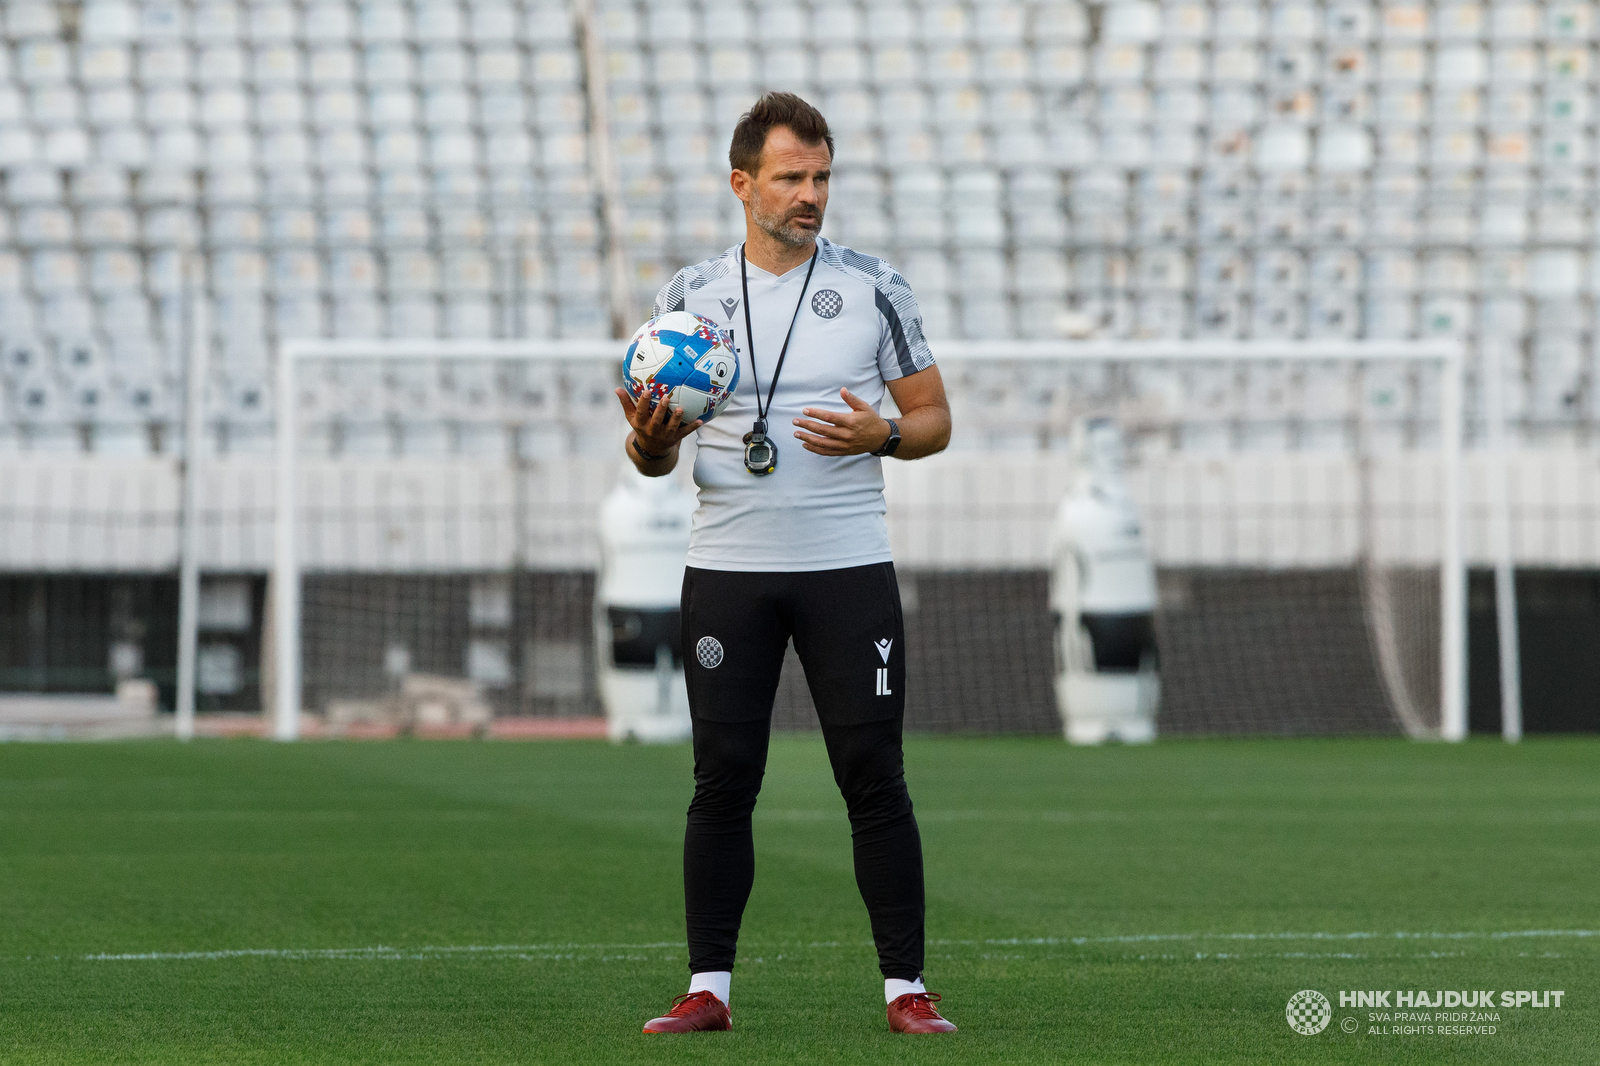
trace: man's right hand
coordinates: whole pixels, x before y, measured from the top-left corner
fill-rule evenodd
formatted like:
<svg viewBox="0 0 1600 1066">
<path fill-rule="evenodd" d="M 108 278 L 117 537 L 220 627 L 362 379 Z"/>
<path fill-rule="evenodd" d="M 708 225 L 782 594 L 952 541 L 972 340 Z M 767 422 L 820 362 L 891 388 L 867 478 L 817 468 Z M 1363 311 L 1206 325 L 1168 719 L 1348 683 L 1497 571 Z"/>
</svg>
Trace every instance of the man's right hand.
<svg viewBox="0 0 1600 1066">
<path fill-rule="evenodd" d="M 703 424 L 702 419 L 686 424 L 682 421 L 682 408 L 674 407 L 669 414 L 667 404 L 663 402 L 652 404 L 647 393 L 634 400 L 624 388 L 618 387 L 615 392 L 640 448 L 649 454 L 664 456 L 672 452 L 681 440 Z"/>
</svg>

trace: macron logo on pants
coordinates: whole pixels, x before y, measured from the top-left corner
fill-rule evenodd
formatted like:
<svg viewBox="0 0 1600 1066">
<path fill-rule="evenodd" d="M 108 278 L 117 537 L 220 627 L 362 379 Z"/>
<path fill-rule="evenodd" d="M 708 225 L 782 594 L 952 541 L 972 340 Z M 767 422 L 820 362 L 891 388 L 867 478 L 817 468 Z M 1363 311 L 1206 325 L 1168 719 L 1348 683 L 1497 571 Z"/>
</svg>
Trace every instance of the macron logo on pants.
<svg viewBox="0 0 1600 1066">
<path fill-rule="evenodd" d="M 889 685 L 888 670 L 886 666 L 876 670 L 876 685 L 875 696 L 881 696 L 892 695 Z M 886 665 L 892 646 L 893 640 L 893 638 L 875 641 L 875 646 L 882 660 Z"/>
</svg>

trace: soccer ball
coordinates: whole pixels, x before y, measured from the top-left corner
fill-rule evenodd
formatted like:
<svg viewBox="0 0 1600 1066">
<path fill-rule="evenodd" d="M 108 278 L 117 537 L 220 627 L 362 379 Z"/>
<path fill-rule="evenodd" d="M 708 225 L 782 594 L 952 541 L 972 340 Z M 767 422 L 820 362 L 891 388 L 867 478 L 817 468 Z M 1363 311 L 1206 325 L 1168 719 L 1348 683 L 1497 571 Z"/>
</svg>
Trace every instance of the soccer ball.
<svg viewBox="0 0 1600 1066">
<path fill-rule="evenodd" d="M 739 384 L 739 366 L 731 335 L 706 318 L 684 311 L 672 311 L 647 321 L 635 334 L 626 351 L 623 366 L 625 386 L 635 400 L 648 393 L 653 407 L 664 399 L 670 408 L 681 407 L 684 424 L 701 419 L 708 421 L 725 407 Z"/>
</svg>

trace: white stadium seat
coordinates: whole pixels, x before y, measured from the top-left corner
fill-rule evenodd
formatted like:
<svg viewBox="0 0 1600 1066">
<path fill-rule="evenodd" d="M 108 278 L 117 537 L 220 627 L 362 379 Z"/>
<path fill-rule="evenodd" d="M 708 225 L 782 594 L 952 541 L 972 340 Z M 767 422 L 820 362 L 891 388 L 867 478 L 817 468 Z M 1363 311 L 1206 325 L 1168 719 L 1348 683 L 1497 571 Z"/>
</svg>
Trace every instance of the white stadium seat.
<svg viewBox="0 0 1600 1066">
<path fill-rule="evenodd" d="M 1161 40 L 1179 42 L 1198 41 L 1206 39 L 1211 31 L 1211 12 L 1206 4 L 1193 2 L 1163 4 L 1161 32 Z"/>
<path fill-rule="evenodd" d="M 250 97 L 243 90 L 236 88 L 211 89 L 202 94 L 199 101 L 198 120 L 201 125 L 210 128 L 243 128 L 251 121 L 253 111 Z"/>
<path fill-rule="evenodd" d="M 816 55 L 817 83 L 827 89 L 857 90 L 865 80 L 867 69 L 866 53 L 857 45 L 836 45 L 819 49 Z M 740 80 L 748 80 L 749 72 Z"/>
<path fill-rule="evenodd" d="M 1150 0 L 1124 0 L 1106 6 L 1103 17 L 1103 36 L 1107 41 L 1144 43 L 1156 40 L 1159 36 L 1161 28 L 1160 10 L 1158 5 Z"/>
<path fill-rule="evenodd" d="M 1000 298 L 978 296 L 961 300 L 960 333 L 966 338 L 988 340 L 1016 336 L 1016 326 L 1009 301 Z"/>
<path fill-rule="evenodd" d="M 172 126 L 153 131 L 152 142 L 152 155 L 165 166 L 189 168 L 197 166 L 201 161 L 202 156 L 199 134 L 190 126 Z"/>
<path fill-rule="evenodd" d="M 86 48 L 81 55 L 79 69 L 81 80 L 86 87 L 122 86 L 130 82 L 133 67 L 131 50 L 128 45 L 121 43 L 108 43 Z"/>
<path fill-rule="evenodd" d="M 139 0 L 139 9 L 137 35 L 142 38 L 155 39 L 179 39 L 189 30 L 188 7 L 180 0 Z"/>
<path fill-rule="evenodd" d="M 247 37 L 255 43 L 287 43 L 299 38 L 299 21 L 297 7 L 286 0 L 255 0 L 249 8 Z"/>
<path fill-rule="evenodd" d="M 407 38 L 409 23 L 407 7 L 396 0 L 365 0 L 357 5 L 356 33 L 366 43 L 399 43 Z"/>
<path fill-rule="evenodd" d="M 412 82 L 415 76 L 412 50 L 404 45 L 380 41 L 366 45 L 362 54 L 362 73 L 369 86 L 404 86 Z"/>
<path fill-rule="evenodd" d="M 350 5 L 339 0 L 313 0 L 302 9 L 302 31 L 305 39 L 309 45 L 333 44 L 346 45 L 354 39 L 353 20 Z"/>
<path fill-rule="evenodd" d="M 59 11 L 55 5 L 41 0 L 10 0 L 5 9 L 5 27 L 7 35 L 14 39 L 59 37 L 62 29 Z"/>
<path fill-rule="evenodd" d="M 138 25 L 136 7 L 132 0 L 87 0 L 82 9 L 80 20 L 80 32 L 84 40 L 92 42 L 129 40 L 136 34 Z"/>
<path fill-rule="evenodd" d="M 996 2 L 990 1 L 977 9 L 976 16 L 972 21 L 972 38 L 981 44 L 993 46 L 1020 46 L 1024 41 L 1026 30 L 1027 8 L 1025 4 L 1000 0 Z"/>
<path fill-rule="evenodd" d="M 285 294 L 312 294 L 322 286 L 322 275 L 320 259 L 315 253 L 307 251 L 281 250 L 272 255 L 270 267 L 270 279 L 274 291 L 281 296 Z"/>
<path fill-rule="evenodd" d="M 434 128 L 463 128 L 471 125 L 474 115 L 471 97 L 458 86 L 441 84 L 425 90 L 422 97 L 422 116 L 425 124 Z M 502 107 L 485 108 L 487 113 L 497 115 Z"/>
<path fill-rule="evenodd" d="M 542 91 L 569 86 L 578 86 L 580 78 L 577 56 L 570 49 L 540 48 L 532 54 L 531 66 L 532 82 Z M 612 74 L 617 76 L 620 83 L 628 80 L 613 66 Z M 625 53 L 637 59 L 637 52 Z"/>
<path fill-rule="evenodd" d="M 333 304 L 332 321 L 334 335 L 343 338 L 369 338 L 379 335 L 383 332 L 381 307 L 374 296 L 359 294 L 346 294 L 335 299 Z"/>
<path fill-rule="evenodd" d="M 469 130 L 435 130 L 427 139 L 427 162 L 434 171 L 459 170 L 478 164 L 478 138 Z"/>
<path fill-rule="evenodd" d="M 576 44 L 576 24 L 572 12 L 566 4 L 541 2 L 527 5 L 523 36 L 531 46 L 571 46 Z"/>
<path fill-rule="evenodd" d="M 1089 26 L 1087 16 L 1082 5 L 1071 0 L 1062 2 L 1030 5 L 1033 12 L 1032 36 L 1040 43 L 1047 45 L 1065 42 L 1079 42 L 1089 39 Z"/>
<path fill-rule="evenodd" d="M 454 296 L 446 298 L 444 306 L 444 323 L 447 334 L 453 337 L 480 338 L 492 337 L 494 333 L 494 312 L 492 302 L 485 297 L 473 296 Z"/>
<path fill-rule="evenodd" d="M 521 52 L 514 47 L 486 46 L 480 45 L 475 54 L 474 72 L 476 83 L 485 90 L 521 86 L 523 79 Z"/>
<path fill-rule="evenodd" d="M 121 207 L 128 201 L 131 192 L 127 170 L 101 163 L 76 170 L 71 176 L 71 191 L 73 200 L 80 205 L 107 205 Z"/>
<path fill-rule="evenodd" d="M 432 235 L 427 212 L 414 208 L 392 207 L 383 212 L 380 224 L 380 234 L 382 243 L 392 248 L 424 246 L 430 243 Z M 418 275 L 412 267 L 420 268 L 421 261 L 402 258 L 404 267 L 399 276 L 415 280 Z"/>
<path fill-rule="evenodd" d="M 973 15 L 962 3 L 934 2 L 923 5 L 920 14 L 920 38 L 931 45 L 965 44 L 972 38 L 974 23 Z"/>
<path fill-rule="evenodd" d="M 149 142 L 143 131 L 136 128 L 110 128 L 97 133 L 95 153 L 101 161 L 130 167 L 142 167 L 149 159 Z M 10 162 L 18 161 L 5 129 L 0 127 L 0 158 Z"/>
<path fill-rule="evenodd" d="M 468 77 L 468 65 L 466 51 L 457 41 L 430 41 L 423 44 L 419 52 L 419 80 L 423 86 L 460 90 L 466 84 Z"/>
<path fill-rule="evenodd" d="M 75 228 L 72 212 L 60 207 L 35 207 L 18 212 L 14 238 L 23 247 L 58 246 L 72 245 L 75 237 Z"/>
<path fill-rule="evenodd" d="M 205 196 L 207 202 L 216 205 L 241 205 L 245 203 L 256 203 L 261 197 L 261 181 L 252 167 L 247 169 L 240 166 L 212 166 L 206 173 Z"/>
<path fill-rule="evenodd" d="M 53 167 L 26 166 L 13 169 L 7 174 L 6 187 L 6 197 L 10 203 L 21 205 L 54 204 L 62 200 L 63 187 L 60 172 Z"/>
<path fill-rule="evenodd" d="M 307 109 L 305 97 L 298 91 L 282 89 L 262 92 L 255 95 L 256 119 L 265 132 L 284 127 L 297 127 L 304 123 Z M 315 98 L 313 111 L 321 120 L 337 122 L 343 114 L 350 122 L 359 111 L 353 95 L 346 88 L 320 91 Z"/>
<path fill-rule="evenodd" d="M 808 35 L 806 11 L 798 5 L 787 3 L 762 3 L 755 8 L 756 37 L 770 46 L 791 46 L 801 43 Z"/>
<path fill-rule="evenodd" d="M 231 42 L 240 39 L 244 25 L 240 15 L 239 6 L 234 0 L 204 0 L 194 5 L 193 22 L 194 39 L 201 42 Z"/>
<path fill-rule="evenodd" d="M 810 27 L 812 39 L 819 47 L 829 45 L 858 45 L 867 39 L 861 9 L 855 4 L 828 0 L 813 7 Z"/>
<path fill-rule="evenodd" d="M 695 41 L 695 20 L 689 7 L 685 4 L 668 2 L 652 4 L 646 9 L 645 31 L 654 47 L 682 47 Z M 716 37 L 714 27 L 712 37 Z"/>
<path fill-rule="evenodd" d="M 453 42 L 463 39 L 465 25 L 460 4 L 453 0 L 423 0 L 414 7 L 414 30 L 417 41 L 424 45 L 434 42 Z"/>
<path fill-rule="evenodd" d="M 468 30 L 470 39 L 480 47 L 504 45 L 515 41 L 519 28 L 516 8 L 506 0 L 475 0 L 468 8 Z"/>
<path fill-rule="evenodd" d="M 190 51 L 184 45 L 158 41 L 150 43 L 140 43 L 137 54 L 137 71 L 140 82 L 146 89 L 162 85 L 179 85 L 187 83 L 191 75 Z"/>
<path fill-rule="evenodd" d="M 274 308 L 275 327 L 280 337 L 289 338 L 305 338 L 321 336 L 324 332 L 323 319 L 323 305 L 320 299 L 308 293 L 278 295 Z"/>
<path fill-rule="evenodd" d="M 366 114 L 373 126 L 382 129 L 397 128 L 407 131 L 416 125 L 419 113 L 416 93 L 407 85 L 385 85 L 369 91 L 366 100 Z"/>
<path fill-rule="evenodd" d="M 312 49 L 308 55 L 306 68 L 308 84 L 314 88 L 348 87 L 355 82 L 357 71 L 356 55 L 348 44 L 329 44 Z"/>
<path fill-rule="evenodd" d="M 740 47 L 747 47 L 756 37 L 753 19 L 749 10 L 745 5 L 734 0 L 709 0 L 699 6 L 699 18 L 691 25 L 691 31 L 697 39 Z"/>
<path fill-rule="evenodd" d="M 544 133 L 569 133 L 582 131 L 586 123 L 587 113 L 586 101 L 580 92 L 558 89 L 542 91 L 537 97 L 536 110 L 537 125 Z M 492 126 L 519 126 L 525 122 L 525 105 L 520 94 L 485 94 L 479 98 L 485 124 Z"/>
<path fill-rule="evenodd" d="M 63 285 L 43 290 L 41 294 L 39 321 L 46 335 L 60 342 L 79 338 L 86 332 L 92 319 L 92 304 L 88 295 L 78 286 Z M 68 253 L 51 253 L 36 254 L 36 274 L 44 274 L 48 269 L 64 277 L 67 272 L 64 265 L 72 262 L 74 278 L 80 272 L 75 257 Z M 52 268 L 44 264 L 60 264 Z"/>
<path fill-rule="evenodd" d="M 209 45 L 199 50 L 195 58 L 195 78 L 202 85 L 232 85 L 244 82 L 247 69 L 245 51 L 240 45 L 232 43 L 218 43 Z"/>
<path fill-rule="evenodd" d="M 218 244 L 248 247 L 259 245 L 266 232 L 259 212 L 252 210 L 224 209 L 213 212 L 210 219 L 209 234 L 212 240 Z"/>
<path fill-rule="evenodd" d="M 319 229 L 315 213 L 306 208 L 280 208 L 272 212 L 268 219 L 267 233 L 272 244 L 280 248 L 310 247 L 317 243 Z"/>
</svg>

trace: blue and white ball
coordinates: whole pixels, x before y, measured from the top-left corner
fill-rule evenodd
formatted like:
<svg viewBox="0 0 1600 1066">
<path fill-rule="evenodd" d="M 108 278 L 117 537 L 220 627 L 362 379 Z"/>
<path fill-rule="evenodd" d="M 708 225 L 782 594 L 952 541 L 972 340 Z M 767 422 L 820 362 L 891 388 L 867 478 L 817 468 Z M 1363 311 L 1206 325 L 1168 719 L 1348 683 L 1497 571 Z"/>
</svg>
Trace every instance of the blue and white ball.
<svg viewBox="0 0 1600 1066">
<path fill-rule="evenodd" d="M 665 400 L 670 408 L 681 407 L 683 423 L 711 419 L 729 403 L 739 381 L 739 366 L 731 334 L 706 318 L 684 311 L 672 311 L 647 321 L 634 335 L 624 358 L 624 385 L 635 399 L 648 394 L 653 405 Z"/>
</svg>

